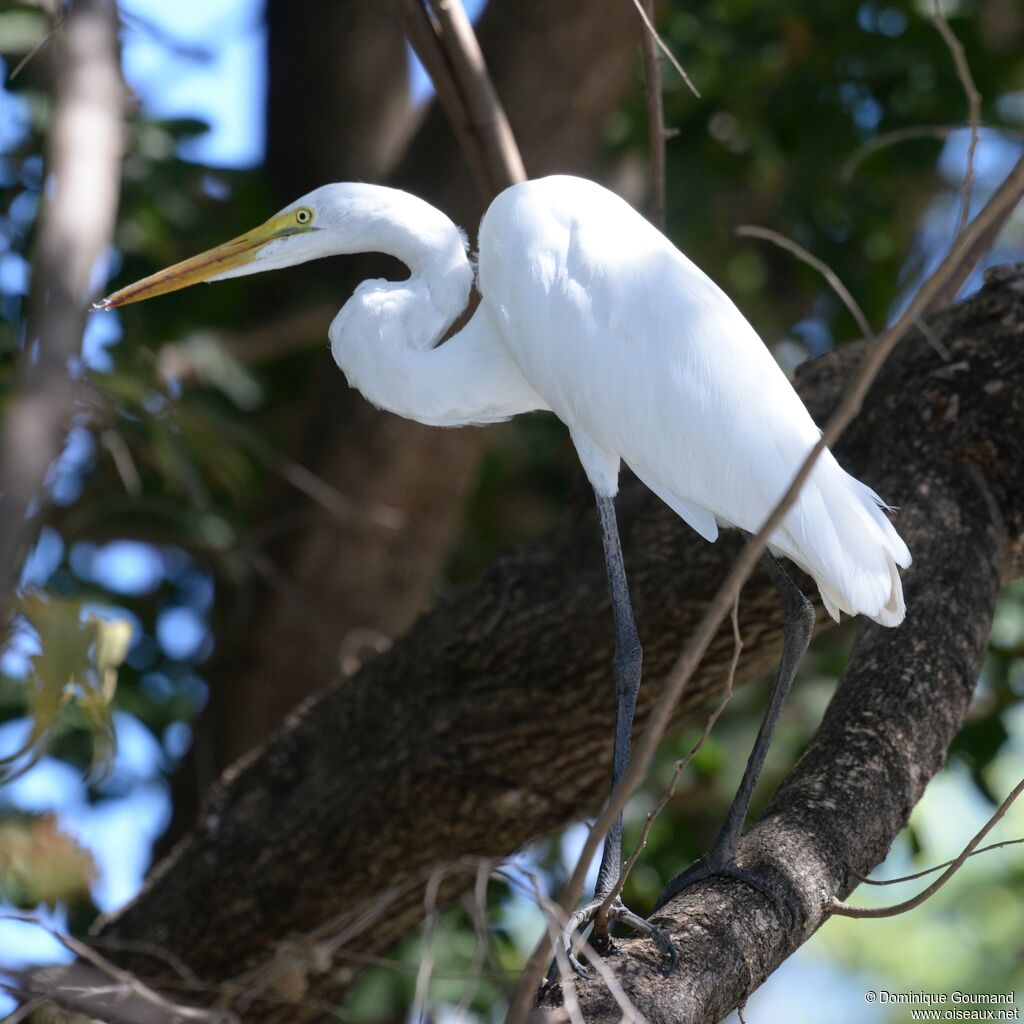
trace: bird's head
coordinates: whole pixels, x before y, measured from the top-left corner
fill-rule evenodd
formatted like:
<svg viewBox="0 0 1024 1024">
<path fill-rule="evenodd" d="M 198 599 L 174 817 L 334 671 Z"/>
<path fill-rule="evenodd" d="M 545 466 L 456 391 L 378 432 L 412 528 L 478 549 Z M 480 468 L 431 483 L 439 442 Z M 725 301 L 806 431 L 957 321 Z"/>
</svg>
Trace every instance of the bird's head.
<svg viewBox="0 0 1024 1024">
<path fill-rule="evenodd" d="M 357 240 L 359 215 L 366 209 L 365 186 L 336 184 L 321 187 L 291 204 L 257 227 L 216 247 L 159 271 L 113 293 L 95 304 L 94 309 L 111 309 L 188 287 L 197 283 L 215 281 L 294 265 L 334 253 L 359 250 Z M 351 249 L 345 244 L 346 236 L 353 236 Z"/>
</svg>

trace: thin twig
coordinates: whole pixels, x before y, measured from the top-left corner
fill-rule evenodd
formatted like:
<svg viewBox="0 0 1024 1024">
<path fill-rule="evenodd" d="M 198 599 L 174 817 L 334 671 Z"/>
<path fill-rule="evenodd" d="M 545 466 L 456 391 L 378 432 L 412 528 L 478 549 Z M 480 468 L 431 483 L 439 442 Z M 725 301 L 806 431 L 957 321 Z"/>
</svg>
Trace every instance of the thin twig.
<svg viewBox="0 0 1024 1024">
<path fill-rule="evenodd" d="M 962 44 L 950 27 L 942 9 L 941 0 L 933 0 L 933 21 L 938 31 L 952 54 L 958 78 L 962 84 L 967 101 L 970 138 L 967 155 L 967 164 L 961 194 L 961 205 L 956 237 L 962 234 L 969 219 L 972 193 L 975 175 L 975 159 L 979 136 L 982 97 L 975 84 Z"/>
<path fill-rule="evenodd" d="M 951 133 L 965 129 L 962 123 L 953 125 L 911 126 L 882 133 L 868 140 L 855 151 L 843 164 L 839 173 L 840 182 L 847 185 L 865 160 L 876 152 L 902 142 L 924 139 L 945 140 Z M 1019 140 L 1024 139 L 1024 131 L 996 125 L 979 125 L 979 127 L 1002 136 Z"/>
<path fill-rule="evenodd" d="M 267 553 L 243 538 L 234 548 L 251 570 L 266 583 L 292 615 L 294 623 L 300 627 L 303 641 L 316 646 L 326 665 L 337 666 L 338 644 L 336 635 L 322 615 L 310 605 L 307 593 L 295 583 L 293 579 L 283 572 Z"/>
<path fill-rule="evenodd" d="M 857 879 L 859 884 L 882 886 L 899 884 L 918 879 L 948 867 L 953 864 L 953 859 L 914 873 L 889 879 L 873 879 L 850 868 L 848 872 Z M 994 843 L 972 851 L 969 856 L 973 857 L 988 852 L 1010 846 L 1024 844 L 1024 838 L 1018 838 Z"/>
<path fill-rule="evenodd" d="M 705 744 L 714 726 L 731 699 L 734 689 L 735 675 L 743 646 L 738 621 L 738 594 L 731 613 L 734 643 L 733 654 L 722 698 L 709 717 L 698 740 L 686 755 L 676 761 L 669 784 L 657 805 L 647 814 L 640 838 L 633 852 L 621 869 L 618 879 L 598 912 L 606 915 L 612 903 L 620 894 L 624 885 L 646 845 L 654 822 L 675 795 L 679 778 Z"/>
<path fill-rule="evenodd" d="M 564 1008 L 571 1024 L 584 1024 L 577 1000 L 573 973 L 560 938 L 561 929 L 565 927 L 566 918 L 561 908 L 551 902 L 544 896 L 535 874 L 528 872 L 527 876 L 532 884 L 536 903 L 544 911 L 549 937 L 554 949 L 555 962 L 558 969 Z"/>
<path fill-rule="evenodd" d="M 424 1024 L 429 987 L 434 964 L 433 942 L 438 920 L 438 892 L 445 875 L 444 867 L 440 866 L 432 872 L 424 892 L 424 917 L 422 951 L 418 967 L 413 1001 L 409 1016 L 413 1024 Z"/>
<path fill-rule="evenodd" d="M 423 0 L 398 0 L 398 11 L 410 44 L 430 77 L 438 101 L 450 123 L 479 188 L 485 192 L 489 186 L 486 165 L 470 130 L 463 100 L 456 84 L 454 75 L 445 58 L 434 22 Z"/>
<path fill-rule="evenodd" d="M 453 1016 L 454 1020 L 469 1019 L 469 1008 L 478 991 L 486 960 L 491 960 L 490 939 L 487 918 L 487 889 L 491 867 L 489 861 L 481 860 L 477 872 L 470 908 L 470 917 L 475 936 L 475 947 L 467 972 L 467 985 Z"/>
<path fill-rule="evenodd" d="M 701 94 L 694 84 L 685 70 L 658 33 L 650 17 L 644 7 L 643 0 L 632 0 L 642 19 L 646 28 L 675 69 L 696 98 L 701 98 Z"/>
<path fill-rule="evenodd" d="M 820 273 L 853 316 L 865 340 L 873 341 L 875 337 L 874 332 L 863 310 L 843 283 L 836 272 L 824 261 L 811 253 L 794 240 L 770 229 L 749 225 L 742 225 L 736 228 L 736 234 L 742 237 L 752 237 L 769 241 L 788 251 Z"/>
<path fill-rule="evenodd" d="M 22 57 L 11 71 L 8 77 L 8 85 L 13 82 L 46 44 L 56 35 L 63 25 L 66 15 L 60 14 L 49 29 L 37 43 Z"/>
<path fill-rule="evenodd" d="M 0 919 L 33 925 L 45 931 L 80 960 L 85 961 L 105 976 L 116 982 L 122 993 L 129 992 L 146 1002 L 169 1014 L 172 1020 L 178 1018 L 210 1024 L 239 1024 L 237 1016 L 227 1011 L 214 1010 L 174 1003 L 147 986 L 133 974 L 117 966 L 98 953 L 94 948 L 30 915 L 13 913 L 3 913 Z M 60 1003 L 60 995 L 56 992 L 36 992 L 37 995 L 47 995 L 56 1002 Z M 96 1004 L 95 1010 L 102 1008 Z M 97 989 L 97 995 L 103 994 Z"/>
<path fill-rule="evenodd" d="M 925 319 L 919 317 L 916 322 L 915 325 L 929 345 L 944 362 L 950 362 L 951 356 L 948 348 L 941 340 L 935 331 Z"/>
<path fill-rule="evenodd" d="M 110 454 L 116 470 L 127 493 L 133 497 L 137 497 L 142 493 L 143 487 L 141 479 L 130 450 L 120 433 L 111 427 L 100 431 L 100 441 Z"/>
<path fill-rule="evenodd" d="M 328 481 L 307 467 L 279 451 L 275 451 L 270 444 L 248 430 L 245 426 L 238 427 L 228 426 L 232 440 L 247 451 L 267 469 L 275 473 L 337 520 L 348 522 L 360 516 L 360 512 L 349 499 Z M 221 430 L 226 429 L 222 420 L 209 420 L 211 426 Z"/>
<path fill-rule="evenodd" d="M 983 839 L 1002 818 L 1014 802 L 1024 790 L 1024 778 L 1017 785 L 979 831 L 975 835 L 959 855 L 933 883 L 914 897 L 900 903 L 884 907 L 857 907 L 834 898 L 830 899 L 825 909 L 827 913 L 854 918 L 878 918 L 896 916 L 916 908 L 937 892 L 953 876 L 972 854 Z"/>
<path fill-rule="evenodd" d="M 121 9 L 120 14 L 121 21 L 124 28 L 148 36 L 150 41 L 158 45 L 162 50 L 178 58 L 199 64 L 210 64 L 215 58 L 215 51 L 210 47 L 195 44 L 176 37 L 154 20 L 136 12 Z"/>
<path fill-rule="evenodd" d="M 213 370 L 234 363 L 247 367 L 258 366 L 296 352 L 323 347 L 328 325 L 337 311 L 337 301 L 330 301 L 287 311 L 280 316 L 238 331 L 220 332 L 187 341 L 170 341 L 161 345 L 156 356 L 157 371 L 163 381 L 178 385 L 196 382 L 205 383 L 216 376 Z"/>
<path fill-rule="evenodd" d="M 29 1021 L 35 1010 L 41 1008 L 48 1000 L 43 997 L 28 1000 L 11 1014 L 4 1018 L 3 1024 L 22 1024 L 22 1022 Z M 27 994 L 20 990 L 0 982 L 0 989 L 7 991 L 14 999 L 27 999 Z"/>
<path fill-rule="evenodd" d="M 646 1024 L 646 1020 L 629 998 L 611 967 L 586 940 L 581 937 L 574 949 L 576 955 L 582 954 L 593 967 L 606 986 L 622 1013 L 621 1021 L 631 1024 Z M 545 896 L 534 873 L 526 872 L 532 884 L 535 902 L 545 915 L 551 933 L 556 946 L 556 958 L 564 991 L 566 973 L 571 981 L 575 976 L 569 966 L 562 943 L 558 939 L 568 925 L 568 920 L 562 908 Z"/>
<path fill-rule="evenodd" d="M 648 116 L 650 199 L 650 220 L 661 231 L 665 230 L 666 201 L 666 143 L 668 135 L 665 129 L 661 74 L 656 36 L 645 26 L 653 24 L 654 10 L 654 0 L 643 0 L 643 6 L 639 8 L 645 15 L 645 25 L 642 35 L 642 47 L 645 81 L 645 96 Z"/>
<path fill-rule="evenodd" d="M 114 951 L 141 953 L 164 962 L 178 975 L 188 988 L 199 989 L 203 984 L 198 976 L 180 957 L 158 944 L 144 941 L 119 938 L 115 936 L 91 936 L 89 945 Z"/>
<path fill-rule="evenodd" d="M 1014 166 L 1006 178 L 971 224 L 970 229 L 960 236 L 953 252 L 959 250 L 962 255 L 953 272 L 948 274 L 943 285 L 933 290 L 928 304 L 917 313 L 922 317 L 933 309 L 951 303 L 962 285 L 985 254 L 991 250 L 1020 200 L 1024 187 L 1024 156 Z M 935 280 L 937 269 L 930 280 Z"/>
<path fill-rule="evenodd" d="M 437 868 L 424 868 L 397 884 L 389 886 L 372 898 L 331 917 L 304 935 L 301 944 L 308 952 L 315 947 L 318 959 L 337 958 L 376 965 L 411 974 L 415 969 L 348 951 L 345 947 L 373 926 L 397 900 L 423 885 L 427 885 L 437 872 Z M 268 987 L 273 985 L 287 965 L 279 960 L 263 961 L 220 985 L 221 991 L 232 1000 L 239 1013 L 245 1016 L 252 1003 L 257 1000 L 267 1001 L 269 997 L 263 994 Z M 483 858 L 466 856 L 444 864 L 445 877 L 477 873 Z"/>
<path fill-rule="evenodd" d="M 866 394 L 891 352 L 915 322 L 956 276 L 964 272 L 964 262 L 977 260 L 979 239 L 1004 222 L 1024 192 L 1024 160 L 1023 156 L 995 196 L 972 222 L 932 275 L 924 282 L 902 314 L 866 354 L 859 371 L 784 495 L 779 500 L 759 531 L 747 541 L 667 677 L 626 772 L 598 816 L 580 852 L 578 863 L 559 900 L 564 912 L 579 901 L 587 869 L 607 831 L 645 775 L 678 700 L 765 547 L 770 536 L 792 506 L 822 450 L 834 443 L 859 412 Z M 543 938 L 527 962 L 509 1014 L 509 1024 L 524 1024 L 545 968 L 548 946 Z"/>
<path fill-rule="evenodd" d="M 605 960 L 589 943 L 585 943 L 581 948 L 582 953 L 601 978 L 622 1013 L 621 1021 L 627 1024 L 646 1024 L 646 1019 L 632 1002 L 616 976 L 612 968 Z M 562 918 L 562 929 L 567 925 L 567 920 Z"/>
</svg>

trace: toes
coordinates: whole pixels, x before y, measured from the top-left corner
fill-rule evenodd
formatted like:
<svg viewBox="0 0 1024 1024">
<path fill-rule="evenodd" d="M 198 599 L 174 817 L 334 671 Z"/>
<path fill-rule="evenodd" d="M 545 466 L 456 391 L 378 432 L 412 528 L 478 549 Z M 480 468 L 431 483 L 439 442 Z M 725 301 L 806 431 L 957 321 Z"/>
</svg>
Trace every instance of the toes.
<svg viewBox="0 0 1024 1024">
<path fill-rule="evenodd" d="M 655 910 L 659 910 L 678 894 L 687 888 L 705 879 L 713 876 L 716 872 L 704 858 L 696 862 L 669 882 L 655 904 Z"/>
<path fill-rule="evenodd" d="M 710 877 L 727 877 L 743 882 L 769 898 L 783 917 L 788 918 L 790 930 L 795 930 L 800 919 L 800 912 L 793 898 L 782 887 L 740 866 L 734 861 L 702 858 L 667 884 L 654 909 L 659 910 L 674 897 L 687 888 Z"/>
<path fill-rule="evenodd" d="M 609 918 L 627 925 L 640 934 L 649 935 L 660 930 L 656 928 L 645 919 L 633 912 L 623 905 L 612 909 Z"/>
<path fill-rule="evenodd" d="M 576 911 L 568 920 L 558 939 L 564 955 L 564 960 L 560 957 L 552 964 L 548 974 L 549 983 L 557 982 L 561 973 L 559 961 L 568 963 L 573 972 L 583 979 L 590 979 L 592 970 L 582 962 L 574 947 L 574 938 L 592 922 L 602 903 L 596 901 Z M 669 974 L 677 967 L 678 953 L 668 934 L 630 910 L 619 900 L 609 907 L 608 920 L 626 924 L 636 932 L 653 940 L 670 962 L 665 972 Z"/>
<path fill-rule="evenodd" d="M 613 909 L 614 920 L 619 921 L 629 926 L 637 933 L 652 939 L 662 952 L 671 961 L 665 973 L 670 974 L 676 969 L 678 961 L 678 953 L 674 944 L 667 933 L 633 912 L 623 905 Z"/>
<path fill-rule="evenodd" d="M 582 979 L 586 980 L 591 977 L 591 971 L 580 959 L 576 951 L 574 940 L 578 934 L 584 930 L 594 917 L 599 905 L 595 902 L 575 912 L 568 920 L 559 938 L 567 962 L 572 971 Z M 552 965 L 548 976 L 553 980 L 557 979 L 560 973 L 560 966 L 557 960 Z"/>
<path fill-rule="evenodd" d="M 569 966 L 575 974 L 585 981 L 590 979 L 592 972 L 588 967 L 584 965 L 576 954 L 570 950 L 567 957 Z"/>
</svg>

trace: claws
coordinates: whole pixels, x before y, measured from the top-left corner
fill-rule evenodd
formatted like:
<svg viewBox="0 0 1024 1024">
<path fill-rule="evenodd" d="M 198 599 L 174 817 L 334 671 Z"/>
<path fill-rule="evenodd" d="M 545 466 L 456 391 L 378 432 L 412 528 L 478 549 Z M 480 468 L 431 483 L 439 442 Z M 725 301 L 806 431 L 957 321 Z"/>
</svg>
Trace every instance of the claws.
<svg viewBox="0 0 1024 1024">
<path fill-rule="evenodd" d="M 608 909 L 607 917 L 609 923 L 616 922 L 626 925 L 638 934 L 652 939 L 668 960 L 665 974 L 671 974 L 677 966 L 678 953 L 667 932 L 655 926 L 630 910 L 619 900 L 615 900 Z M 581 961 L 574 947 L 573 938 L 594 921 L 604 900 L 596 898 L 578 910 L 569 918 L 558 940 L 573 971 L 583 979 L 589 979 L 593 971 Z M 558 960 L 552 964 L 548 977 L 549 982 L 558 981 Z M 611 948 L 610 938 L 605 936 L 599 949 L 602 954 Z"/>
</svg>

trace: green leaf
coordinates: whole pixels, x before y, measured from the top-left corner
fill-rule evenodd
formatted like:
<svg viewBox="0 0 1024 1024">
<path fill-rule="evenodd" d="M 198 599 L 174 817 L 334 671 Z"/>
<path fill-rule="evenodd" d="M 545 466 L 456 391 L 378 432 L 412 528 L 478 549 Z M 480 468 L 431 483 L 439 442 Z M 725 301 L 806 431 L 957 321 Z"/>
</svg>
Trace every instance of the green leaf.
<svg viewBox="0 0 1024 1024">
<path fill-rule="evenodd" d="M 12 754 L 0 760 L 0 772 L 8 779 L 25 772 L 43 756 L 52 735 L 69 709 L 78 709 L 94 737 L 93 771 L 101 775 L 109 768 L 116 748 L 111 703 L 116 690 L 119 667 L 123 664 L 131 642 L 132 627 L 126 620 L 105 620 L 94 615 L 82 616 L 82 602 L 31 591 L 22 596 L 20 613 L 38 639 L 40 651 L 31 658 L 31 671 L 26 686 L 28 710 L 32 725 L 25 743 Z"/>
</svg>

